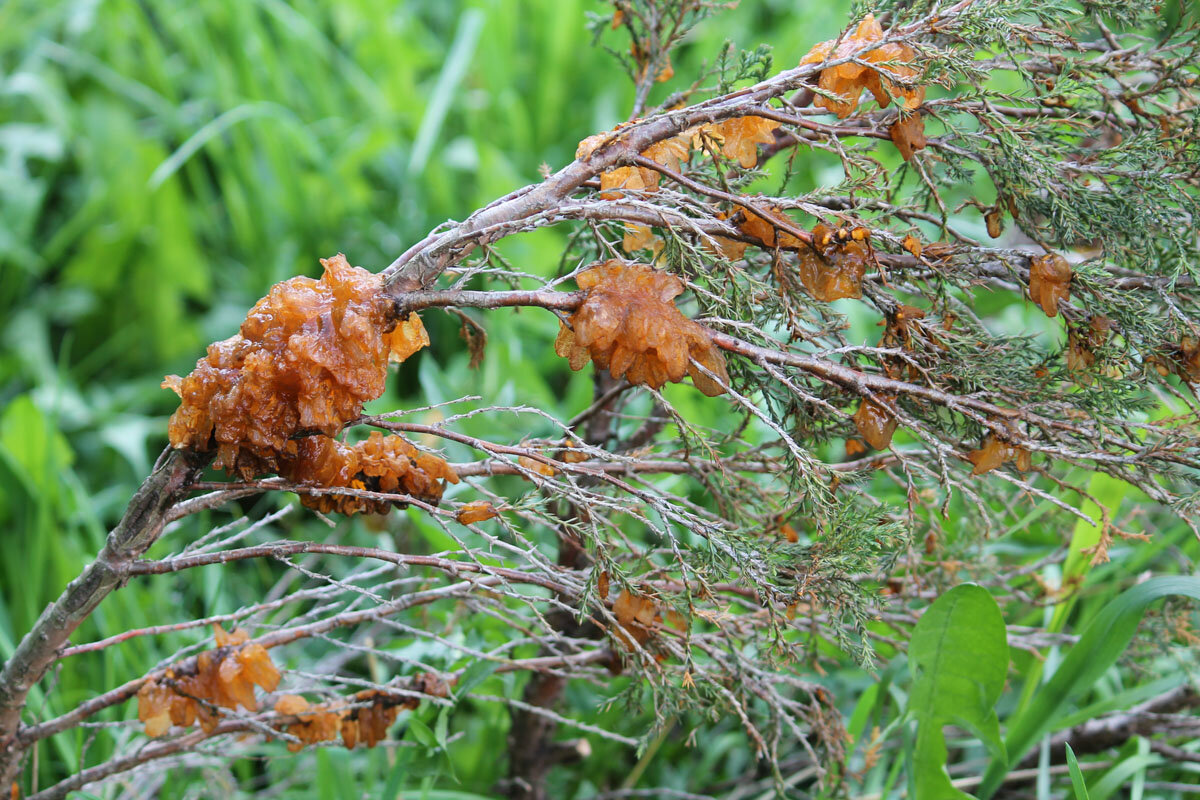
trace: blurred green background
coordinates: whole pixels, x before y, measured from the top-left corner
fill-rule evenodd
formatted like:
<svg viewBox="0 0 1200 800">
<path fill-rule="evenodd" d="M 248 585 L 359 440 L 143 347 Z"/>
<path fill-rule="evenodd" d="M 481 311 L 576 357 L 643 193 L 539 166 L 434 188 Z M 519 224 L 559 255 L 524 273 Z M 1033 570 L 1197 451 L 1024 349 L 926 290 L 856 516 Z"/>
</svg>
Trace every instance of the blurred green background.
<svg viewBox="0 0 1200 800">
<path fill-rule="evenodd" d="M 77 0 L 0 2 L 0 542 L 0 658 L 90 558 L 162 447 L 175 396 L 158 387 L 163 374 L 188 372 L 207 342 L 233 334 L 246 311 L 273 283 L 298 274 L 319 275 L 318 258 L 344 251 L 353 263 L 378 270 L 438 223 L 455 218 L 570 161 L 579 140 L 626 118 L 634 92 L 614 58 L 591 42 L 586 15 L 612 13 L 602 3 L 579 0 L 482 0 L 478 2 L 351 0 Z M 566 420 L 590 397 L 589 371 L 572 376 L 552 352 L 553 318 L 507 312 L 488 315 L 489 357 L 480 373 L 470 372 L 456 322 L 438 313 L 426 317 L 435 344 L 405 365 L 381 405 L 422 405 L 474 391 L 496 403 L 533 402 Z M 703 22 L 674 57 L 677 79 L 657 88 L 652 102 L 687 83 L 727 39 L 744 48 L 771 43 L 780 69 L 846 24 L 849 4 L 757 0 Z M 279 575 L 268 565 L 246 563 L 235 581 L 216 569 L 133 584 L 109 598 L 73 641 L 87 641 L 131 628 L 224 612 L 261 597 Z M 377 797 L 396 765 L 391 753 L 321 750 L 301 757 L 211 771 L 211 784 L 173 785 L 166 796 L 200 796 L 293 780 L 288 796 Z M 648 785 L 719 786 L 752 768 L 754 759 L 735 719 L 714 722 L 696 750 L 669 739 L 644 776 Z M 54 697 L 34 696 L 32 708 L 48 715 L 145 672 L 180 646 L 197 640 L 143 637 L 93 658 L 79 658 L 56 677 Z M 454 724 L 468 733 L 453 750 L 457 778 L 482 793 L 502 774 L 506 711 L 483 703 Z M 875 678 L 852 665 L 827 679 L 862 734 L 893 719 L 905 696 L 892 680 L 903 675 L 903 660 L 893 661 Z M 1152 544 L 1114 546 L 1114 562 L 1091 575 L 1099 586 L 1166 564 L 1185 571 L 1197 548 L 1185 527 L 1165 517 Z M 988 551 L 1016 561 L 1041 559 L 1061 546 L 1063 521 L 1044 503 L 1001 522 L 1012 535 Z M 637 759 L 629 750 L 593 740 L 596 756 L 585 768 L 555 777 L 556 796 L 587 796 L 587 789 L 627 775 Z M 565 233 L 548 231 L 515 239 L 503 250 L 517 269 L 546 274 L 556 269 Z M 43 746 L 40 770 L 47 780 L 78 768 L 86 734 L 77 730 Z M 600 727 L 650 723 L 617 707 L 599 711 L 600 696 L 573 686 L 567 701 Z M 895 781 L 903 754 L 876 763 L 863 787 L 876 792 Z M 298 514 L 280 525 L 293 537 L 330 535 L 319 521 Z M 1029 607 L 1007 621 L 1062 630 L 1066 622 Z M 1119 675 L 1098 687 L 1098 699 L 1142 697 Z M 1122 489 L 1100 484 L 1096 495 L 1120 509 Z M 269 497 L 244 507 L 256 515 L 285 501 Z M 1094 609 L 1112 594 L 1102 587 L 1084 600 Z M 695 397 L 680 395 L 680 408 L 702 414 Z M 512 675 L 495 693 L 520 694 Z M 89 764 L 112 742 L 93 744 Z M 428 550 L 443 546 L 428 529 Z M 601 44 L 628 46 L 623 34 Z M 1142 509 L 1143 525 L 1160 517 Z"/>
</svg>

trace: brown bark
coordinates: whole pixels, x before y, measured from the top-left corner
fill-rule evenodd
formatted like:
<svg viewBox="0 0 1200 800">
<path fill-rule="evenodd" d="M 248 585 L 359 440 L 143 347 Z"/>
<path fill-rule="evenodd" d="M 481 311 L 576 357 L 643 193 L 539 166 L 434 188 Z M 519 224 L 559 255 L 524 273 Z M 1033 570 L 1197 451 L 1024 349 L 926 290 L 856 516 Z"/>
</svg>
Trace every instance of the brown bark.
<svg viewBox="0 0 1200 800">
<path fill-rule="evenodd" d="M 121 520 L 108 537 L 105 546 L 91 565 L 69 584 L 57 600 L 45 609 L 29 633 L 24 636 L 0 673 L 0 785 L 6 786 L 16 780 L 24 750 L 17 737 L 21 716 L 29 691 L 44 676 L 71 635 L 107 595 L 124 584 L 128 577 L 134 560 L 148 549 L 161 533 L 171 505 L 186 493 L 188 487 L 211 458 L 171 450 L 133 496 Z"/>
</svg>

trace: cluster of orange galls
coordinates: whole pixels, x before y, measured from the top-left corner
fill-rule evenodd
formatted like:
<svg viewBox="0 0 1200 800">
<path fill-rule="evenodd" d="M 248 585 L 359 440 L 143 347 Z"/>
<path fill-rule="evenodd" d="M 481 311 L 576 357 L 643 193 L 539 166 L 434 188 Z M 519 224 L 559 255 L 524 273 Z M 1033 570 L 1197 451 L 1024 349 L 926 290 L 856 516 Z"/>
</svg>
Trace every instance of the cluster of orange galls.
<svg viewBox="0 0 1200 800">
<path fill-rule="evenodd" d="M 188 377 L 168 376 L 163 385 L 180 395 L 181 404 L 170 420 L 168 434 L 173 447 L 216 453 L 215 465 L 247 479 L 271 472 L 310 486 L 403 493 L 433 504 L 440 500 L 444 482 L 456 483 L 457 475 L 441 458 L 422 452 L 399 436 L 374 435 L 353 447 L 332 438 L 361 413 L 364 403 L 383 394 L 389 361 L 402 361 L 430 342 L 417 314 L 395 321 L 379 275 L 351 266 L 341 254 L 321 261 L 325 272 L 319 280 L 300 276 L 280 283 L 250 311 L 236 336 L 213 344 Z M 322 511 L 385 511 L 390 503 L 343 494 L 303 494 L 302 503 Z"/>
<path fill-rule="evenodd" d="M 217 648 L 198 653 L 193 670 L 183 671 L 167 670 L 162 677 L 146 681 L 137 694 L 138 716 L 148 736 L 159 737 L 173 726 L 188 727 L 198 722 L 203 731 L 211 734 L 220 722 L 219 708 L 235 710 L 240 706 L 250 712 L 259 711 L 255 685 L 270 693 L 278 687 L 281 675 L 262 645 L 248 642 L 249 633 L 240 628 L 228 633 L 219 624 L 214 626 Z M 419 673 L 410 680 L 410 694 L 370 689 L 339 700 L 313 705 L 297 694 L 281 695 L 272 707 L 277 714 L 297 718 L 277 726 L 300 741 L 289 743 L 288 750 L 297 751 L 307 744 L 331 740 L 340 735 L 346 747 L 351 750 L 361 741 L 371 748 L 386 737 L 386 731 L 402 709 L 415 709 L 420 704 L 419 694 L 445 698 L 449 695 L 450 683 L 433 673 Z"/>
<path fill-rule="evenodd" d="M 228 634 L 220 625 L 214 625 L 217 648 L 197 654 L 194 671 L 185 673 L 168 670 L 163 677 L 146 681 L 138 692 L 138 719 L 144 723 L 147 736 L 158 737 L 173 725 L 187 727 L 197 722 L 205 732 L 212 733 L 221 718 L 215 708 L 235 709 L 240 705 L 251 712 L 259 710 L 254 689 L 256 685 L 269 692 L 278 686 L 280 674 L 263 645 L 247 643 L 250 634 L 239 628 Z"/>
</svg>

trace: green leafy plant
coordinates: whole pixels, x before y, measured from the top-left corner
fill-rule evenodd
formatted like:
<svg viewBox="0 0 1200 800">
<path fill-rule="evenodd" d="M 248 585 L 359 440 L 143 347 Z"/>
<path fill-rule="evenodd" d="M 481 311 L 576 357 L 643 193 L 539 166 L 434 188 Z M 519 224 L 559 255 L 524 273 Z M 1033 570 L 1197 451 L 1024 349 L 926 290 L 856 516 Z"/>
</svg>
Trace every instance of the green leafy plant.
<svg viewBox="0 0 1200 800">
<path fill-rule="evenodd" d="M 913 677 L 906 710 L 918 722 L 914 755 L 913 796 L 925 798 L 961 798 L 970 796 L 954 788 L 945 770 L 947 756 L 942 727 L 949 724 L 963 726 L 977 736 L 997 760 L 1007 760 L 994 705 L 1002 694 L 1009 663 L 1005 625 L 1000 609 L 985 588 L 965 583 L 944 593 L 923 614 L 913 630 L 909 645 L 909 667 Z"/>
</svg>

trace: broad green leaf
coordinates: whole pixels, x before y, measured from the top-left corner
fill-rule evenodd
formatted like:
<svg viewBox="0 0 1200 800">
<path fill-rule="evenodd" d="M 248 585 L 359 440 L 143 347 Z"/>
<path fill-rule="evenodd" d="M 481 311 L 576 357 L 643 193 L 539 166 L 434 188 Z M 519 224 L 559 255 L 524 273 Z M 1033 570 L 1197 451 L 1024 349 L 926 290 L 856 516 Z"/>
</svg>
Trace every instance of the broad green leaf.
<svg viewBox="0 0 1200 800">
<path fill-rule="evenodd" d="M 1018 760 L 1052 725 L 1064 707 L 1075 698 L 1092 687 L 1095 681 L 1114 664 L 1129 644 L 1146 609 L 1152 602 L 1174 594 L 1200 600 L 1200 578 L 1192 577 L 1165 576 L 1151 579 L 1127 590 L 1107 604 L 1087 627 L 1077 644 L 1069 650 L 1053 676 L 1042 688 L 1024 712 L 1011 724 L 1006 742 L 1007 751 L 1011 759 Z M 986 772 L 979 796 L 986 798 L 993 794 L 1007 770 L 1007 760 L 994 757 Z"/>
<path fill-rule="evenodd" d="M 909 667 L 914 679 L 906 710 L 918 723 L 914 761 L 916 793 L 923 800 L 970 797 L 953 787 L 945 770 L 946 748 L 942 727 L 947 724 L 956 724 L 968 729 L 981 739 L 995 757 L 1004 758 L 1004 750 L 994 706 L 1003 690 L 1009 659 L 1004 621 L 998 606 L 987 590 L 972 584 L 963 584 L 945 593 L 924 613 L 914 630 L 909 649 Z"/>
</svg>

